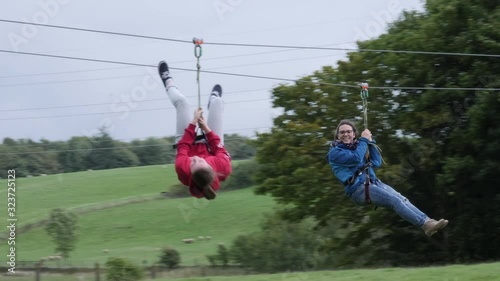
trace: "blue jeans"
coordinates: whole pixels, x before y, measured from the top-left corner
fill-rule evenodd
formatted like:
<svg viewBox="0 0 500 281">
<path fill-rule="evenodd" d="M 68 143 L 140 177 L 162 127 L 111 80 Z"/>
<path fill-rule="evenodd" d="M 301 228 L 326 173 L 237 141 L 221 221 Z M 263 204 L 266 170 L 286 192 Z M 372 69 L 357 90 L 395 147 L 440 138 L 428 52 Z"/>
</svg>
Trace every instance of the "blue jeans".
<svg viewBox="0 0 500 281">
<path fill-rule="evenodd" d="M 373 205 L 393 209 L 397 214 L 410 223 L 420 228 L 429 217 L 417 208 L 406 198 L 389 186 L 377 179 L 374 183 L 370 184 L 370 198 Z M 354 193 L 349 197 L 358 205 L 366 205 L 365 198 L 364 183 L 363 185 L 358 186 Z"/>
</svg>

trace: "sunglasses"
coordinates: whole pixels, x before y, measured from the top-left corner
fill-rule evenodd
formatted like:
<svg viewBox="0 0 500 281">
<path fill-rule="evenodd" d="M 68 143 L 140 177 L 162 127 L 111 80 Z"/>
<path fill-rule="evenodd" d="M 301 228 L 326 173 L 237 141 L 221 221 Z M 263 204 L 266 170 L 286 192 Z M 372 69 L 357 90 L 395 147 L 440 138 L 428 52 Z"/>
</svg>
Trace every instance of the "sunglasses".
<svg viewBox="0 0 500 281">
<path fill-rule="evenodd" d="M 343 131 L 339 131 L 339 134 L 343 135 L 344 134 L 349 134 L 353 132 L 353 130 L 341 130 Z"/>
</svg>

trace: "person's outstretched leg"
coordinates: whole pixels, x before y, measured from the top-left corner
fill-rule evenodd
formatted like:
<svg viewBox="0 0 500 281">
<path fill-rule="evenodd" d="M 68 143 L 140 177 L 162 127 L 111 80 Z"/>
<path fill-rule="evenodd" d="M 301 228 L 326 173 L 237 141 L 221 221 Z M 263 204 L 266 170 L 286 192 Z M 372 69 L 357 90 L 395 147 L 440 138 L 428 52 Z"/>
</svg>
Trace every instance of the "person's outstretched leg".
<svg viewBox="0 0 500 281">
<path fill-rule="evenodd" d="M 224 143 L 223 124 L 223 120 L 224 104 L 222 98 L 222 87 L 218 84 L 214 86 L 210 95 L 208 104 L 209 114 L 207 120 L 207 124 L 215 134 L 219 136 L 223 145 Z"/>
<path fill-rule="evenodd" d="M 428 218 L 428 216 L 415 206 L 404 196 L 400 193 L 398 192 L 388 185 L 379 180 L 377 180 L 377 185 L 383 188 L 388 192 L 399 198 L 407 207 L 420 217 L 427 218 Z"/>
<path fill-rule="evenodd" d="M 374 205 L 392 209 L 405 220 L 417 227 L 422 228 L 427 236 L 431 236 L 448 224 L 447 220 L 442 219 L 438 221 L 430 218 L 416 207 L 405 197 L 391 187 L 378 180 L 370 185 L 370 196 L 371 200 Z M 364 196 L 364 186 L 360 186 L 351 197 L 354 202 L 360 205 L 366 204 Z"/>
<path fill-rule="evenodd" d="M 159 73 L 162 80 L 166 89 L 169 99 L 176 109 L 176 121 L 175 144 L 180 140 L 184 133 L 184 131 L 187 127 L 192 118 L 189 111 L 190 109 L 189 101 L 187 99 L 179 90 L 175 84 L 169 72 L 168 66 L 165 61 L 161 61 L 158 66 Z"/>
<path fill-rule="evenodd" d="M 378 181 L 370 185 L 370 198 L 373 205 L 389 208 L 393 210 L 404 219 L 415 226 L 420 227 L 429 219 L 427 215 L 420 211 L 421 210 L 416 211 L 407 204 L 408 200 L 402 196 L 398 196 L 394 190 L 390 186 L 378 184 Z M 364 186 L 360 185 L 350 198 L 357 204 L 362 205 L 366 204 L 364 194 Z"/>
</svg>

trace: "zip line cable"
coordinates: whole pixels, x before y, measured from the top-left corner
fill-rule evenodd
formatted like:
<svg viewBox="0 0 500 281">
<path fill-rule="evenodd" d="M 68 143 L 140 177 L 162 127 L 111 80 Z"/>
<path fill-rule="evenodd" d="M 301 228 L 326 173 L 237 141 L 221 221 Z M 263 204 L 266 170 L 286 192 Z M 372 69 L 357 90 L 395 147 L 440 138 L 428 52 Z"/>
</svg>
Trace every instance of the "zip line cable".
<svg viewBox="0 0 500 281">
<path fill-rule="evenodd" d="M 79 31 L 105 34 L 122 36 L 129 37 L 134 37 L 138 38 L 158 40 L 175 42 L 184 43 L 191 43 L 191 41 L 174 39 L 164 38 L 160 37 L 148 36 L 134 34 L 122 33 L 118 32 L 106 31 L 90 29 L 71 27 L 60 26 L 54 25 L 35 23 L 20 21 L 1 19 L 0 18 L 0 22 L 12 23 L 17 24 L 25 24 L 39 26 L 52 28 L 72 30 Z"/>
<path fill-rule="evenodd" d="M 63 152 L 80 152 L 98 150 L 109 150 L 118 149 L 135 148 L 148 147 L 165 146 L 165 144 L 156 144 L 154 145 L 139 145 L 123 146 L 115 147 L 93 148 L 72 149 L 64 150 L 54 150 L 38 151 L 16 152 L 12 152 L 0 153 L 0 155 L 15 155 L 36 154 L 54 153 Z"/>
<path fill-rule="evenodd" d="M 44 147 L 52 146 L 57 143 L 66 143 L 70 140 L 63 140 L 65 141 L 57 140 L 49 141 L 49 143 L 41 143 L 43 142 L 31 144 L 25 143 L 21 143 L 13 145 L 9 145 L 9 148 L 40 148 L 47 149 Z M 174 136 L 167 136 L 164 135 L 160 136 L 154 136 L 142 137 L 143 140 L 138 137 L 133 138 L 117 139 L 113 140 L 126 143 L 130 143 L 134 141 L 140 141 L 146 141 L 151 138 L 155 139 L 174 138 Z M 269 127 L 253 127 L 255 128 L 234 129 L 229 131 L 229 132 L 245 130 L 254 129 L 269 129 Z M 76 136 L 79 137 L 92 138 L 96 136 Z M 239 141 L 235 138 L 231 138 L 230 141 Z M 28 140 L 25 138 L 20 138 L 16 140 Z M 243 136 L 238 136 L 241 138 L 250 138 Z M 0 144 L 1 146 L 5 144 Z"/>
<path fill-rule="evenodd" d="M 52 75 L 73 73 L 90 72 L 110 70 L 117 69 L 128 69 L 136 66 L 127 66 L 125 67 L 119 67 L 107 68 L 93 69 L 81 70 L 58 72 L 42 73 L 26 74 L 12 75 L 4 76 L 0 76 L 0 79 L 5 79 L 22 77 L 39 76 L 43 76 Z M 297 51 L 293 49 L 288 49 L 286 50 L 279 50 L 262 52 L 241 54 L 209 58 L 203 59 L 206 61 L 219 60 L 223 59 L 244 57 L 255 56 L 270 54 L 290 52 Z M 302 58 L 293 59 L 277 61 L 272 61 L 268 63 L 291 61 L 310 59 L 332 56 L 331 54 L 326 56 L 321 56 Z M 356 43 L 351 41 L 350 42 L 346 42 L 331 44 L 321 45 L 324 46 L 329 46 Z M 169 62 L 171 64 L 192 63 L 192 60 L 183 60 L 185 61 Z M 242 66 L 258 65 L 256 64 L 247 64 Z M 227 67 L 219 67 L 216 69 L 223 68 L 229 68 Z M 268 62 L 258 63 L 259 64 L 264 64 Z M 0 86 L 5 86 L 4 84 Z"/>
<path fill-rule="evenodd" d="M 40 85 L 54 84 L 65 83 L 79 82 L 90 81 L 95 81 L 111 79 L 116 79 L 136 77 L 144 77 L 144 74 L 135 74 L 133 75 L 126 75 L 111 77 L 92 78 L 84 79 L 66 80 L 56 81 L 38 82 L 28 83 L 6 84 L 0 84 L 0 87 L 15 87 L 19 86 Z M 245 64 L 225 66 L 212 68 L 207 68 L 207 70 L 212 70 L 234 68 L 252 66 L 286 62 L 295 61 L 314 59 L 322 58 L 326 57 L 330 57 L 333 55 L 326 55 L 322 56 L 318 56 L 292 59 L 271 61 L 256 63 Z M 63 74 L 64 72 L 58 73 Z M 185 71 L 181 71 L 181 73 Z"/>
<path fill-rule="evenodd" d="M 105 60 L 96 59 L 84 58 L 72 57 L 68 56 L 54 55 L 49 54 L 33 53 L 28 52 L 12 51 L 0 49 L 0 52 L 16 54 L 27 55 L 38 56 L 54 58 L 65 59 L 76 60 L 93 62 L 117 64 L 134 66 L 147 67 L 153 67 L 152 65 L 124 62 L 120 62 Z"/>
<path fill-rule="evenodd" d="M 66 105 L 58 106 L 46 107 L 32 108 L 10 109 L 0 110 L 0 112 L 26 111 L 37 110 L 57 109 L 66 108 L 83 107 L 100 106 L 111 105 L 114 103 L 98 103 L 86 104 Z M 261 89 L 255 89 L 245 90 L 239 91 L 227 92 L 223 93 L 227 96 L 228 95 L 240 93 L 253 92 L 264 91 L 268 90 L 267 88 L 263 88 Z M 161 101 L 165 101 L 168 100 L 168 97 L 164 97 L 166 98 L 162 98 L 143 100 L 139 102 Z M 186 95 L 186 97 L 196 97 L 193 95 Z M 229 103 L 237 103 L 235 102 L 226 102 Z M 251 101 L 255 101 L 253 100 L 248 100 Z M 244 101 L 239 101 L 242 102 L 246 102 Z"/>
<path fill-rule="evenodd" d="M 43 119 L 50 118 L 73 117 L 81 116 L 102 115 L 118 114 L 125 113 L 125 112 L 119 111 L 120 112 L 104 112 L 90 113 L 70 114 L 64 115 L 42 116 L 23 117 L 11 118 L 4 118 L 0 119 L 0 121 L 23 120 Z M 164 108 L 142 109 L 131 110 L 125 111 L 128 112 L 144 112 L 162 110 L 168 110 L 175 109 L 175 107 L 164 107 Z M 263 98 L 259 99 L 249 100 L 244 101 L 230 102 L 224 102 L 227 104 L 248 102 L 265 101 L 272 99 L 270 98 Z"/>
<path fill-rule="evenodd" d="M 66 59 L 104 63 L 118 64 L 138 66 L 145 67 L 152 67 L 156 68 L 157 66 L 136 63 L 122 62 L 105 60 L 85 58 L 72 57 L 66 56 L 55 55 L 35 53 L 14 51 L 4 50 L 0 49 L 0 52 L 17 54 L 26 55 L 38 56 L 62 59 Z M 284 81 L 295 82 L 297 79 L 291 79 L 271 77 L 254 75 L 250 75 L 233 73 L 222 72 L 210 71 L 205 70 L 200 72 L 212 74 L 226 75 L 242 77 L 257 78 L 261 79 L 274 80 L 279 80 Z M 328 85 L 348 87 L 354 88 L 358 88 L 358 86 L 352 85 L 337 84 L 327 83 L 322 84 Z M 179 68 L 169 67 L 171 69 L 186 71 L 196 72 L 197 70 L 183 68 Z"/>
<path fill-rule="evenodd" d="M 249 47 L 275 48 L 299 49 L 322 50 L 346 51 L 363 52 L 389 53 L 413 54 L 432 55 L 462 56 L 485 57 L 500 57 L 500 55 L 490 54 L 464 53 L 440 52 L 421 51 L 401 50 L 370 49 L 344 48 L 340 48 L 304 46 L 275 45 L 246 44 L 228 43 L 214 43 L 207 42 L 206 45 L 230 46 Z"/>
<path fill-rule="evenodd" d="M 4 50 L 0 49 L 0 52 L 27 55 L 47 57 L 53 58 L 86 61 L 102 63 L 106 63 L 128 65 L 147 67 L 158 67 L 155 65 L 140 64 L 138 63 L 122 62 L 106 60 L 85 58 L 74 57 L 55 55 L 36 53 L 14 51 Z M 487 91 L 499 91 L 500 88 L 480 88 L 440 87 L 409 87 L 401 86 L 397 87 L 381 86 L 374 86 L 373 89 L 378 89 L 399 90 L 403 89 L 416 90 L 451 90 L 474 91 L 482 90 Z M 244 74 L 202 70 L 201 72 L 210 74 L 234 76 L 239 77 L 255 78 L 258 79 L 275 80 L 293 82 L 297 82 L 297 79 L 284 78 L 264 76 Z M 317 84 L 351 88 L 359 88 L 359 85 L 352 85 L 337 83 L 316 82 Z M 190 69 L 169 67 L 172 69 L 186 71 L 196 72 L 198 70 Z"/>
<path fill-rule="evenodd" d="M 23 77 L 21 78 L 36 76 L 45 76 L 54 75 L 65 74 L 76 73 L 89 72 L 104 71 L 108 70 L 125 69 L 129 69 L 134 67 L 130 66 L 128 67 L 115 67 L 98 69 L 84 70 L 66 71 L 56 72 L 42 73 L 28 74 L 12 75 L 4 76 L 0 76 L 0 79 L 7 79 L 16 78 Z"/>
<path fill-rule="evenodd" d="M 35 53 L 14 51 L 4 50 L 0 49 L 0 52 L 17 54 L 26 55 L 38 56 L 54 58 L 76 60 L 93 62 L 117 64 L 128 65 L 146 67 L 152 67 L 156 68 L 158 66 L 144 64 L 124 62 L 121 62 L 105 60 L 85 58 L 72 57 L 66 56 L 55 55 Z M 208 71 L 200 71 L 203 72 L 213 74 L 230 75 L 235 76 L 257 78 L 266 79 L 270 80 L 295 81 L 294 79 L 289 79 L 269 77 L 264 76 L 250 75 L 231 73 Z M 168 67 L 171 69 L 186 71 L 196 72 L 197 70 L 182 68 L 178 68 Z M 353 88 L 357 88 L 357 86 L 352 86 Z"/>
<path fill-rule="evenodd" d="M 78 152 L 98 150 L 108 150 L 128 148 L 150 147 L 159 146 L 165 146 L 165 144 L 157 144 L 153 145 L 135 145 L 115 147 L 99 148 L 87 148 L 79 149 L 57 150 L 36 151 L 20 152 L 10 152 L 0 153 L 0 155 L 16 155 L 39 154 L 43 154 L 63 152 Z M 244 128 L 229 130 L 228 133 L 236 132 L 237 131 L 250 130 L 265 129 L 269 129 L 269 127 L 253 127 L 249 128 Z M 41 147 L 34 145 L 17 145 L 13 147 Z M 163 138 L 162 136 L 158 138 Z"/>
<path fill-rule="evenodd" d="M 347 51 L 372 52 L 383 53 L 395 53 L 412 54 L 435 55 L 462 56 L 485 57 L 500 57 L 500 55 L 492 54 L 463 53 L 441 52 L 420 51 L 402 50 L 367 49 L 347 48 L 318 47 L 310 46 L 299 46 L 281 45 L 259 44 L 228 43 L 214 42 L 205 42 L 206 45 L 228 46 L 239 47 L 248 47 L 271 48 L 299 49 L 322 50 Z M 105 34 L 139 38 L 148 39 L 159 40 L 182 43 L 192 43 L 192 41 L 159 37 L 117 32 L 80 28 L 43 24 L 12 20 L 0 19 L 0 22 L 3 22 L 19 24 L 25 24 L 46 27 L 79 31 Z"/>
<path fill-rule="evenodd" d="M 0 84 L 0 87 L 15 87 L 24 86 L 41 85 L 56 84 L 71 83 L 78 82 L 97 81 L 108 80 L 119 79 L 137 77 L 142 77 L 146 76 L 143 74 L 139 75 L 140 74 L 134 74 L 132 75 L 125 75 L 113 77 L 90 78 L 84 79 L 66 80 L 56 81 L 38 82 L 28 83 L 6 84 Z"/>
</svg>

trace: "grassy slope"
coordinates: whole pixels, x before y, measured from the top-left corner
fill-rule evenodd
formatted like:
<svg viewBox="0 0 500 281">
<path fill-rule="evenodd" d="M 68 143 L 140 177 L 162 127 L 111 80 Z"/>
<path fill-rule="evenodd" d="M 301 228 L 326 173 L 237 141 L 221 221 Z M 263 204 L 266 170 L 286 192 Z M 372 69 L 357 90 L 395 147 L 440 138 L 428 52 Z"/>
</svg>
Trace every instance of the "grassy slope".
<svg viewBox="0 0 500 281">
<path fill-rule="evenodd" d="M 87 214 L 80 218 L 80 238 L 71 259 L 74 265 L 92 265 L 95 261 L 103 262 L 109 256 L 120 256 L 127 257 L 139 264 L 146 260 L 148 264 L 157 260 L 158 248 L 169 245 L 180 251 L 183 265 L 206 264 L 205 255 L 215 253 L 217 244 L 221 242 L 228 244 L 236 235 L 250 232 L 256 230 L 264 212 L 270 210 L 274 204 L 270 197 L 255 196 L 250 189 L 223 193 L 214 201 L 197 200 L 192 198 L 169 200 L 157 200 L 144 203 L 129 205 Z M 44 217 L 53 207 L 63 207 L 67 208 L 145 194 L 159 193 L 177 182 L 172 166 L 168 165 L 131 168 L 77 173 L 25 179 L 17 179 L 17 209 L 20 222 Z M 371 270 L 326 271 L 289 274 L 242 276 L 237 279 L 250 281 L 263 280 L 372 280 L 500 280 L 500 263 L 408 269 L 395 268 Z M 41 257 L 53 254 L 54 245 L 42 228 L 17 236 L 17 250 L 18 260 L 35 260 Z M 201 235 L 214 237 L 209 241 L 197 241 L 193 244 L 185 244 L 180 241 L 185 238 L 195 238 Z M 46 276 L 43 280 L 81 280 L 82 276 Z M 207 278 L 175 279 L 178 280 L 233 280 L 234 277 L 211 277 Z M 0 196 L 6 199 L 6 180 L 0 180 Z M 0 214 L 0 219 L 5 220 L 5 204 L 0 204 L 3 210 Z M 107 256 L 101 251 L 110 248 L 110 252 Z M 18 281 L 25 280 L 21 277 L 15 277 Z"/>
<path fill-rule="evenodd" d="M 462 281 L 469 280 L 480 281 L 478 280 L 491 281 L 500 280 L 500 263 L 488 263 L 490 264 L 466 265 L 457 265 L 441 267 L 413 268 L 391 268 L 368 270 L 351 270 L 306 272 L 265 275 L 239 276 L 237 280 L 246 281 L 278 281 L 287 280 L 300 281 L 304 280 L 325 281 L 333 280 L 340 281 L 381 281 L 385 280 L 410 281 L 420 281 L 424 280 L 429 281 Z M 174 279 L 178 281 L 199 280 L 221 281 L 236 280 L 232 277 L 187 278 L 179 279 Z M 160 281 L 173 280 L 171 279 L 154 279 Z"/>
<path fill-rule="evenodd" d="M 200 200 L 193 198 L 157 200 L 108 209 L 80 216 L 79 238 L 75 251 L 71 253 L 71 264 L 90 266 L 95 262 L 103 262 L 110 256 L 117 256 L 129 258 L 139 264 L 146 260 L 148 264 L 157 261 L 159 254 L 159 248 L 166 246 L 172 246 L 180 252 L 183 265 L 207 264 L 206 254 L 215 254 L 218 242 L 228 245 L 238 235 L 256 231 L 262 218 L 262 213 L 270 210 L 274 205 L 274 201 L 268 197 L 254 195 L 251 189 L 222 193 L 213 201 Z M 54 253 L 54 245 L 43 229 L 39 228 L 19 236 L 18 256 L 23 260 L 36 260 Z M 197 238 L 196 242 L 192 244 L 186 244 L 181 241 L 186 238 Z M 197 240 L 198 236 L 211 236 L 212 240 Z M 109 255 L 104 254 L 102 249 L 110 249 Z"/>
<path fill-rule="evenodd" d="M 186 265 L 207 264 L 206 254 L 215 254 L 218 243 L 230 243 L 235 236 L 257 230 L 262 217 L 262 213 L 271 209 L 274 203 L 270 197 L 257 196 L 249 189 L 239 191 L 222 193 L 213 201 L 192 198 L 156 200 L 107 209 L 85 214 L 80 217 L 79 239 L 71 260 L 72 264 L 89 266 L 98 261 L 102 262 L 110 255 L 128 257 L 140 263 L 145 260 L 149 263 L 157 261 L 160 247 L 171 246 L 181 252 L 182 263 Z M 58 207 L 72 209 L 95 205 L 104 205 L 122 198 L 134 197 L 146 194 L 159 194 L 178 182 L 172 165 L 151 166 L 72 173 L 39 177 L 16 179 L 16 211 L 19 225 L 46 218 L 51 209 Z M 18 260 L 35 261 L 42 257 L 54 255 L 54 246 L 42 227 L 25 233 L 19 233 L 16 238 Z M 212 240 L 198 241 L 193 244 L 183 244 L 182 238 L 195 238 L 199 236 L 212 236 Z M 7 184 L 5 180 L 0 180 L 0 196 L 6 198 Z M 1 204 L 0 220 L 6 220 L 5 205 Z M 109 249 L 110 253 L 105 255 L 102 249 Z"/>
<path fill-rule="evenodd" d="M 285 280 L 296 281 L 304 281 L 308 280 L 321 281 L 328 281 L 332 280 L 341 281 L 384 281 L 388 280 L 401 281 L 473 281 L 500 281 L 500 262 L 471 265 L 456 265 L 440 267 L 412 268 L 389 268 L 366 270 L 353 270 L 323 271 L 271 274 L 252 275 L 244 276 L 215 276 L 195 278 L 166 278 L 160 277 L 156 279 L 149 279 L 148 275 L 144 280 L 167 281 L 167 280 L 186 281 L 227 281 L 231 280 L 252 281 L 281 281 Z M 91 274 L 60 275 L 42 274 L 42 280 L 47 281 L 66 281 L 95 280 Z M 20 277 L 19 275 L 14 277 L 4 277 L 5 280 L 28 281 L 34 280 L 32 276 Z"/>
<path fill-rule="evenodd" d="M 145 194 L 158 194 L 162 191 L 166 191 L 168 187 L 178 182 L 172 165 L 161 165 L 155 166 L 139 167 L 94 171 L 71 173 L 28 178 L 16 178 L 16 203 L 18 224 L 23 224 L 47 217 L 50 210 L 57 207 L 72 208 L 92 204 L 98 204 L 112 200 Z M 7 199 L 7 180 L 0 180 L 0 196 L 5 203 Z M 1 204 L 0 220 L 4 220 L 6 213 L 5 205 Z"/>
</svg>

